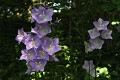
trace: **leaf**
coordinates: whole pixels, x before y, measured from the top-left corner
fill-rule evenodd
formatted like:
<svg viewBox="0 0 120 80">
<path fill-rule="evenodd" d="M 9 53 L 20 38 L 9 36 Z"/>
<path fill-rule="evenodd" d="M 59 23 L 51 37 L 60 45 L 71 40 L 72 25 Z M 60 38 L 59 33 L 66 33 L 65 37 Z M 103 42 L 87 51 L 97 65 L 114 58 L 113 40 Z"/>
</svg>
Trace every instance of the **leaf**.
<svg viewBox="0 0 120 80">
<path fill-rule="evenodd" d="M 118 5 L 117 6 L 117 10 L 120 11 L 120 4 Z"/>
<path fill-rule="evenodd" d="M 110 11 L 116 8 L 116 5 L 112 3 L 106 3 L 102 5 L 102 9 L 105 11 Z"/>
</svg>

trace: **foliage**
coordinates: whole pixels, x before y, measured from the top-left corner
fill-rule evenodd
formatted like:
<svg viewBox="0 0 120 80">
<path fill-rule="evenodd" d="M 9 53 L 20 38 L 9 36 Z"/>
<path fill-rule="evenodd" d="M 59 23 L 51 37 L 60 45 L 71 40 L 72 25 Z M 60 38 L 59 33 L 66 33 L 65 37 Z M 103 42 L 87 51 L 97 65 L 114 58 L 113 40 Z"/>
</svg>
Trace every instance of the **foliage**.
<svg viewBox="0 0 120 80">
<path fill-rule="evenodd" d="M 60 18 L 61 20 L 57 26 L 52 26 L 52 33 L 48 35 L 53 38 L 57 36 L 60 40 L 60 44 L 62 49 L 62 51 L 56 53 L 56 56 L 59 60 L 59 62 L 48 62 L 48 63 L 45 68 L 45 72 L 41 72 L 31 73 L 31 75 L 24 74 L 27 68 L 24 61 L 20 61 L 19 59 L 21 54 L 20 51 L 25 47 L 22 45 L 18 45 L 17 41 L 15 41 L 15 38 L 17 34 L 18 29 L 22 28 L 23 27 L 25 31 L 30 31 L 31 27 L 34 27 L 34 23 L 30 23 L 30 15 L 29 11 L 30 11 L 33 4 L 39 5 L 43 0 L 11 0 L 0 0 L 1 5 L 0 6 L 0 64 L 1 62 L 0 69 L 0 80 L 89 80 L 89 75 L 86 71 L 86 70 L 82 68 L 85 59 L 86 60 L 93 60 L 95 66 L 99 68 L 100 74 L 102 69 L 104 74 L 102 74 L 97 77 L 93 78 L 91 76 L 91 80 L 120 80 L 120 61 L 119 63 L 120 57 L 120 32 L 119 34 L 116 28 L 119 25 L 120 21 L 120 0 L 46 0 L 49 2 L 49 6 L 55 10 L 59 12 L 55 12 L 53 16 L 53 23 L 58 17 L 58 21 Z M 102 18 L 102 19 L 110 22 L 111 23 L 107 26 L 114 32 L 112 34 L 113 40 L 108 40 L 104 42 L 106 42 L 103 46 L 101 50 L 93 50 L 95 51 L 88 53 L 90 54 L 86 54 L 85 51 L 84 41 L 86 41 L 90 38 L 88 33 L 87 31 L 94 27 L 93 26 L 92 22 L 98 20 L 98 18 Z M 117 23 L 113 25 L 112 22 L 117 22 Z"/>
</svg>

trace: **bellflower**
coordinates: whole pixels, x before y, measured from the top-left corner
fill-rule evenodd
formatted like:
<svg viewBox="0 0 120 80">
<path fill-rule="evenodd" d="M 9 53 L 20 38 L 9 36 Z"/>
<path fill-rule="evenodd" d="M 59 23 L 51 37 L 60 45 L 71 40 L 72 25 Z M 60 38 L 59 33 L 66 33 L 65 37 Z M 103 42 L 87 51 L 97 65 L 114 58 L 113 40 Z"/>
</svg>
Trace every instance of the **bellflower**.
<svg viewBox="0 0 120 80">
<path fill-rule="evenodd" d="M 21 54 L 20 60 L 26 60 L 27 61 L 35 59 L 36 55 L 36 53 L 34 49 L 32 48 L 33 49 L 25 50 L 27 49 L 21 50 L 22 56 Z"/>
<path fill-rule="evenodd" d="M 25 38 L 27 35 L 27 33 L 25 33 L 23 28 L 19 29 L 18 30 L 18 34 L 16 38 L 16 39 L 20 45 L 20 42 L 24 42 Z"/>
<path fill-rule="evenodd" d="M 37 54 L 36 59 L 40 59 L 49 60 L 49 56 L 47 52 L 42 49 L 41 46 L 36 50 L 36 51 Z"/>
<path fill-rule="evenodd" d="M 94 22 L 93 23 L 97 30 L 107 30 L 107 26 L 109 23 L 109 21 L 104 21 L 100 18 L 99 18 L 97 23 L 96 21 Z"/>
<path fill-rule="evenodd" d="M 97 72 L 93 63 L 93 60 L 87 61 L 85 59 L 84 63 L 83 68 L 86 69 L 89 74 L 94 77 L 96 76 Z M 96 74 L 95 75 L 95 73 L 96 73 Z"/>
<path fill-rule="evenodd" d="M 94 39 L 100 35 L 99 31 L 95 28 L 88 30 L 88 32 L 90 35 L 91 39 Z"/>
<path fill-rule="evenodd" d="M 47 22 L 52 20 L 53 10 L 54 9 L 47 9 L 41 6 L 37 9 L 36 8 L 34 9 L 33 10 L 31 14 L 32 18 L 37 22 L 40 24 L 41 23 Z"/>
<path fill-rule="evenodd" d="M 95 49 L 91 48 L 91 44 L 87 42 L 84 42 L 85 47 L 85 51 L 86 53 L 90 52 L 94 50 Z"/>
<path fill-rule="evenodd" d="M 47 62 L 46 60 L 39 59 L 35 59 L 33 60 L 32 60 L 28 62 L 32 68 L 33 70 L 37 70 L 44 71 L 44 68 Z"/>
<path fill-rule="evenodd" d="M 37 49 L 41 44 L 42 46 L 42 41 L 40 39 L 37 35 L 33 36 L 34 35 L 29 35 L 28 37 L 27 35 L 27 40 L 25 41 L 26 49 L 28 50 L 32 48 L 33 48 Z"/>
<path fill-rule="evenodd" d="M 111 33 L 112 35 L 112 30 L 106 29 L 108 30 L 103 30 L 101 33 L 101 37 L 104 39 L 112 39 Z"/>
<path fill-rule="evenodd" d="M 49 56 L 49 61 L 60 61 L 56 58 L 55 54 Z"/>
<path fill-rule="evenodd" d="M 44 42 L 42 46 L 43 49 L 50 55 L 52 55 L 56 52 L 62 49 L 60 47 L 58 44 L 59 44 L 59 39 L 57 38 L 52 39 L 48 38 L 45 38 Z"/>
<path fill-rule="evenodd" d="M 36 33 L 39 37 L 40 38 L 51 32 L 51 30 L 48 23 L 44 23 L 40 24 L 31 30 L 31 32 Z"/>
<path fill-rule="evenodd" d="M 104 42 L 104 41 L 97 37 L 98 38 L 92 39 L 89 40 L 89 41 L 91 45 L 91 48 L 96 49 L 101 49 Z"/>
</svg>

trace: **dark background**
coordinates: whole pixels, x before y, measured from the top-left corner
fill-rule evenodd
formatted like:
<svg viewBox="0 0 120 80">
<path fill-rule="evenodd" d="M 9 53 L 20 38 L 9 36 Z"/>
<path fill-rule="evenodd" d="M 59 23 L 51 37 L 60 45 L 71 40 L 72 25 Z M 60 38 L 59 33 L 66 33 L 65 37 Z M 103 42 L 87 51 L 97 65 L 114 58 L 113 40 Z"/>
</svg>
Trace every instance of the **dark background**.
<svg viewBox="0 0 120 80">
<path fill-rule="evenodd" d="M 30 31 L 31 27 L 34 27 L 34 24 L 30 22 L 30 15 L 29 11 L 31 10 L 33 3 L 37 6 L 36 7 L 40 5 L 44 0 L 0 0 L 0 80 L 89 80 L 89 78 L 88 74 L 85 69 L 82 68 L 85 59 L 86 60 L 93 60 L 96 67 L 97 69 L 99 66 L 99 69 L 105 68 L 108 70 L 103 70 L 103 72 L 99 74 L 99 76 L 95 78 L 91 78 L 90 80 L 120 80 L 120 32 L 119 34 L 116 28 L 119 24 L 120 18 L 120 0 L 47 0 L 49 3 L 49 7 L 53 8 L 55 10 L 61 10 L 61 12 L 58 12 L 54 13 L 52 22 L 54 22 L 57 18 L 61 20 L 57 26 L 51 26 L 52 30 L 52 34 L 47 35 L 53 38 L 57 37 L 60 39 L 60 43 L 62 50 L 56 53 L 56 55 L 60 61 L 58 62 L 48 62 L 46 66 L 45 67 L 45 72 L 41 73 L 39 72 L 33 73 L 29 75 L 25 74 L 26 69 L 27 71 L 26 62 L 24 61 L 20 61 L 19 59 L 21 55 L 20 51 L 25 47 L 23 44 L 19 45 L 15 39 L 18 29 L 22 28 L 22 26 L 26 32 Z M 105 40 L 105 42 L 101 50 L 93 50 L 95 51 L 88 53 L 90 54 L 86 54 L 85 51 L 84 41 L 88 41 L 90 37 L 87 31 L 92 28 L 94 27 L 93 22 L 99 20 L 97 19 L 101 18 L 106 21 L 110 21 L 108 28 L 112 30 L 113 32 L 112 34 L 113 40 Z M 59 5 L 54 5 L 56 4 L 61 4 Z"/>
</svg>

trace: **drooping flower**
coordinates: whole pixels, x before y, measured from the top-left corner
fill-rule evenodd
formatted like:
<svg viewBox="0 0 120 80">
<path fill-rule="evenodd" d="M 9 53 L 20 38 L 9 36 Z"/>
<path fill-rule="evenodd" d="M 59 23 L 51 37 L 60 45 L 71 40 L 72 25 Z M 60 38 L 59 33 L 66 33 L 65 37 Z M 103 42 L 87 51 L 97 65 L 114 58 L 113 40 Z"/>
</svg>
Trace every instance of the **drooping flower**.
<svg viewBox="0 0 120 80">
<path fill-rule="evenodd" d="M 99 31 L 95 28 L 88 30 L 89 36 L 90 34 L 91 39 L 94 39 L 100 35 Z"/>
<path fill-rule="evenodd" d="M 83 68 L 86 69 L 89 74 L 94 77 L 97 75 L 97 72 L 93 63 L 93 60 L 87 61 L 85 59 L 84 63 Z"/>
<path fill-rule="evenodd" d="M 97 23 L 96 21 L 94 22 L 93 23 L 97 30 L 107 30 L 107 26 L 109 23 L 109 21 L 104 21 L 100 18 L 99 18 Z"/>
<path fill-rule="evenodd" d="M 48 38 L 46 38 L 45 37 L 44 42 L 42 46 L 43 49 L 50 55 L 52 55 L 56 52 L 60 51 L 61 49 L 59 45 L 58 46 L 59 42 L 59 39 L 57 38 L 52 39 Z"/>
<path fill-rule="evenodd" d="M 37 54 L 36 59 L 50 60 L 49 59 L 49 54 L 41 48 L 41 45 L 36 51 Z"/>
<path fill-rule="evenodd" d="M 115 28 L 119 31 L 117 32 L 120 32 L 120 25 Z"/>
<path fill-rule="evenodd" d="M 56 57 L 56 55 L 54 54 L 49 56 L 49 61 L 59 61 Z"/>
<path fill-rule="evenodd" d="M 112 39 L 111 33 L 112 35 L 112 30 L 106 29 L 108 30 L 103 30 L 101 33 L 101 37 L 104 39 Z"/>
<path fill-rule="evenodd" d="M 37 70 L 44 71 L 44 68 L 47 62 L 46 60 L 40 59 L 36 59 L 32 60 L 28 62 L 29 64 L 32 68 L 32 69 Z"/>
<path fill-rule="evenodd" d="M 91 45 L 91 48 L 96 49 L 101 49 L 103 44 L 104 44 L 104 41 L 102 40 L 98 37 L 94 39 L 90 39 L 89 41 Z"/>
<path fill-rule="evenodd" d="M 38 9 L 34 8 L 31 14 L 32 17 L 35 21 L 36 19 L 36 22 L 40 23 L 38 24 L 42 23 L 47 22 L 52 20 L 53 10 L 54 9 L 45 9 L 44 7 L 40 6 Z"/>
<path fill-rule="evenodd" d="M 36 26 L 36 27 L 31 30 L 31 32 L 36 33 L 39 37 L 40 38 L 51 32 L 51 30 L 48 23 L 43 23 Z"/>
<path fill-rule="evenodd" d="M 95 49 L 91 48 L 91 44 L 85 41 L 84 40 L 85 50 L 86 53 L 93 51 Z"/>
<path fill-rule="evenodd" d="M 18 30 L 18 34 L 15 39 L 17 40 L 20 45 L 20 42 L 24 42 L 25 38 L 27 35 L 27 33 L 25 33 L 23 28 L 19 29 Z"/>
<path fill-rule="evenodd" d="M 37 49 L 41 44 L 42 46 L 42 41 L 40 39 L 37 35 L 33 36 L 34 35 L 31 35 L 27 36 L 27 38 L 25 42 L 26 48 L 28 50 L 32 48 L 33 48 Z"/>
<path fill-rule="evenodd" d="M 36 53 L 34 49 L 32 48 L 33 49 L 25 50 L 27 49 L 21 50 L 22 56 L 21 54 L 20 60 L 24 60 L 29 61 L 35 59 L 36 55 Z"/>
</svg>

